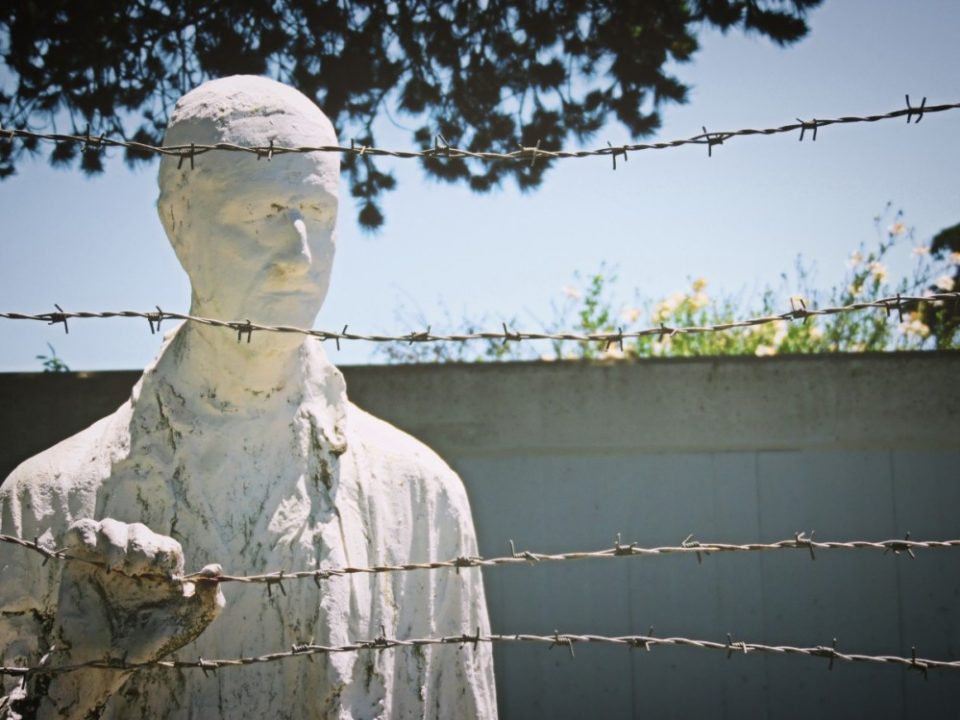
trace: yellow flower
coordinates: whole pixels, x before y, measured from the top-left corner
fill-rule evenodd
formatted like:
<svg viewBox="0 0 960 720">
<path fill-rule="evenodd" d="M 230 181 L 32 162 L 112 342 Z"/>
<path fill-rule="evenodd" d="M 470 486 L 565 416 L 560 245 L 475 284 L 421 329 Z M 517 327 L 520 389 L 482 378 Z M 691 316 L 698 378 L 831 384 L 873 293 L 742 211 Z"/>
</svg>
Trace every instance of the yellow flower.
<svg viewBox="0 0 960 720">
<path fill-rule="evenodd" d="M 901 222 L 897 222 L 888 227 L 888 234 L 892 236 L 898 236 L 903 234 L 906 230 L 906 226 Z"/>
<path fill-rule="evenodd" d="M 960 252 L 951 252 L 949 256 L 949 262 L 955 265 L 960 265 Z"/>
<path fill-rule="evenodd" d="M 772 356 L 776 354 L 776 349 L 768 345 L 762 344 L 756 348 L 755 353 L 756 356 L 761 357 Z"/>
<path fill-rule="evenodd" d="M 701 277 L 693 281 L 692 287 L 695 292 L 699 292 L 703 290 L 707 285 L 707 280 Z"/>
<path fill-rule="evenodd" d="M 690 299 L 692 308 L 695 310 L 699 310 L 707 306 L 709 301 L 706 292 L 697 291 Z"/>
<path fill-rule="evenodd" d="M 859 251 L 855 251 L 851 254 L 847 264 L 849 267 L 853 268 L 857 266 L 863 262 L 864 258 L 863 254 Z"/>
</svg>

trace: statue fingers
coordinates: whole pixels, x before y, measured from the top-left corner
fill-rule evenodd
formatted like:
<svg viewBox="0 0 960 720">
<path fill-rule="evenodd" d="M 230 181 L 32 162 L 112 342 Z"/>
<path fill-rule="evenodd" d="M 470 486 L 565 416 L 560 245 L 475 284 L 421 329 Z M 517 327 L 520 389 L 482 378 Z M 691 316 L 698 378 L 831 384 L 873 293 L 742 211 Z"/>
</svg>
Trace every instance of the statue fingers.
<svg viewBox="0 0 960 720">
<path fill-rule="evenodd" d="M 97 538 L 97 547 L 108 570 L 124 572 L 126 570 L 127 548 L 129 533 L 127 524 L 110 518 L 104 518 L 100 523 L 100 527 Z"/>
<path fill-rule="evenodd" d="M 64 547 L 69 555 L 85 559 L 99 561 L 99 556 L 97 548 L 98 533 L 100 529 L 100 523 L 91 519 L 81 519 L 71 524 L 63 538 Z"/>
<path fill-rule="evenodd" d="M 128 576 L 149 575 L 163 575 L 171 578 L 183 574 L 184 560 L 181 544 L 172 538 L 155 533 L 142 523 L 132 523 L 127 526 L 127 539 L 124 566 L 121 570 Z"/>
<path fill-rule="evenodd" d="M 127 576 L 160 575 L 170 578 L 183 574 L 184 560 L 181 544 L 172 538 L 154 532 L 141 523 L 126 523 L 108 517 L 100 521 L 89 519 L 78 520 L 71 525 L 63 538 L 68 553 L 76 557 L 103 565 L 107 570 L 119 572 Z"/>
</svg>

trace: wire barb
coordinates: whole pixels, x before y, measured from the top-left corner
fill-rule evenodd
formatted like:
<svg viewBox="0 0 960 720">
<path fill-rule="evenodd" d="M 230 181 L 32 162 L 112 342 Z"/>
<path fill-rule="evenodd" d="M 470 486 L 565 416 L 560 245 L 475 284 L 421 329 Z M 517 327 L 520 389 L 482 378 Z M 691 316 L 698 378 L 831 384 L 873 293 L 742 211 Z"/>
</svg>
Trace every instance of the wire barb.
<svg viewBox="0 0 960 720">
<path fill-rule="evenodd" d="M 622 155 L 625 163 L 628 161 L 628 154 L 625 148 L 614 147 L 609 140 L 607 143 L 609 149 L 609 153 L 612 159 L 612 168 L 615 172 L 617 168 L 617 156 Z"/>
<path fill-rule="evenodd" d="M 69 316 L 58 304 L 54 303 L 54 307 L 57 309 L 58 313 L 49 313 L 43 318 L 47 320 L 47 325 L 52 325 L 62 323 L 64 327 L 65 334 L 69 334 L 69 328 L 67 320 Z"/>
<path fill-rule="evenodd" d="M 807 130 L 812 130 L 812 141 L 816 142 L 817 136 L 817 130 L 819 126 L 819 122 L 814 118 L 811 122 L 804 121 L 797 117 L 797 122 L 800 123 L 800 130 L 799 141 L 802 142 Z"/>
<path fill-rule="evenodd" d="M 914 109 L 911 105 L 908 93 L 905 97 L 907 108 L 907 124 L 910 124 L 912 118 L 915 112 L 917 115 L 914 125 L 922 120 L 925 110 L 927 97 L 923 97 L 920 106 Z"/>
</svg>

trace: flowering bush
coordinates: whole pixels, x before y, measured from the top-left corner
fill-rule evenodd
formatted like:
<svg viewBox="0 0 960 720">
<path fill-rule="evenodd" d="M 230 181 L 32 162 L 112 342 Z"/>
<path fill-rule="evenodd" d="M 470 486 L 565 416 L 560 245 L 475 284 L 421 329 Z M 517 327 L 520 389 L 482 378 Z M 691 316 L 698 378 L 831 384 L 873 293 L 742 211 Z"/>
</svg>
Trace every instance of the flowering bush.
<svg viewBox="0 0 960 720">
<path fill-rule="evenodd" d="M 751 317 L 778 315 L 789 309 L 778 299 L 784 297 L 794 309 L 847 305 L 895 295 L 916 296 L 959 289 L 960 253 L 914 243 L 914 231 L 904 223 L 901 211 L 891 215 L 889 208 L 875 220 L 879 240 L 871 250 L 861 246 L 849 258 L 844 280 L 826 293 L 814 289 L 809 269 L 798 260 L 794 279 L 778 292 L 768 287 L 757 305 L 748 305 L 729 297 L 711 298 L 705 277 L 692 280 L 688 289 L 673 293 L 658 301 L 644 300 L 633 306 L 620 306 L 613 299 L 617 276 L 604 265 L 595 273 L 585 277 L 575 274 L 575 284 L 563 288 L 547 331 L 571 330 L 581 334 L 628 332 L 648 327 L 683 327 L 720 325 Z M 902 350 L 952 349 L 960 347 L 960 324 L 955 303 L 947 306 L 940 302 L 914 303 L 904 302 L 899 311 L 868 310 L 771 323 L 708 333 L 648 335 L 620 343 L 602 344 L 559 340 L 551 341 L 549 351 L 538 356 L 541 360 L 580 359 L 613 361 L 633 358 L 738 355 L 769 356 L 786 353 L 859 352 Z M 531 343 L 486 342 L 480 351 L 465 344 L 437 344 L 389 345 L 383 351 L 391 362 L 403 362 L 532 359 L 538 357 Z M 912 266 L 909 276 L 892 281 L 886 262 L 893 247 L 906 241 L 912 244 Z M 470 332 L 490 324 L 465 321 L 460 324 L 461 331 Z M 513 328 L 513 320 L 503 324 Z"/>
</svg>

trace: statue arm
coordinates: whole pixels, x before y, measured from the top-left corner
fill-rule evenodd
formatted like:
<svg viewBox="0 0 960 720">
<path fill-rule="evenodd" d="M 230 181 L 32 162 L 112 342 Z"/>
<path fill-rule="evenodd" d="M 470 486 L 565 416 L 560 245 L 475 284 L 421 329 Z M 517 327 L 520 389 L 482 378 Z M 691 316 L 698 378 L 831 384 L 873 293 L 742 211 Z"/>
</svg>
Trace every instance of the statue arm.
<svg viewBox="0 0 960 720">
<path fill-rule="evenodd" d="M 462 646 L 450 645 L 440 647 L 434 670 L 440 674 L 449 673 L 451 667 L 460 677 L 458 682 L 441 690 L 450 694 L 441 701 L 440 707 L 457 707 L 459 716 L 488 720 L 496 720 L 497 707 L 491 644 L 465 642 Z M 437 616 L 442 626 L 436 629 L 443 635 L 486 635 L 491 632 L 481 567 L 433 573 L 433 596 L 438 599 Z M 479 554 L 470 507 L 460 478 L 450 469 L 451 481 L 447 483 L 440 501 L 440 515 L 451 520 L 441 524 L 440 541 L 440 555 L 445 559 L 456 557 L 474 557 Z"/>
<path fill-rule="evenodd" d="M 84 519 L 71 524 L 57 544 L 65 547 L 70 555 L 86 561 L 52 562 L 44 567 L 41 555 L 6 543 L 0 544 L 0 652 L 6 665 L 57 667 L 106 660 L 140 663 L 159 659 L 195 638 L 212 621 L 224 604 L 216 578 L 220 566 L 206 566 L 197 582 L 182 582 L 183 554 L 177 541 L 154 533 L 141 524 Z M 0 719 L 95 718 L 128 678 L 132 671 L 83 668 L 68 672 L 4 678 Z M 24 536 L 35 530 L 35 518 L 20 513 L 29 503 L 21 503 L 15 485 L 5 485 L 0 494 L 0 532 Z"/>
</svg>

